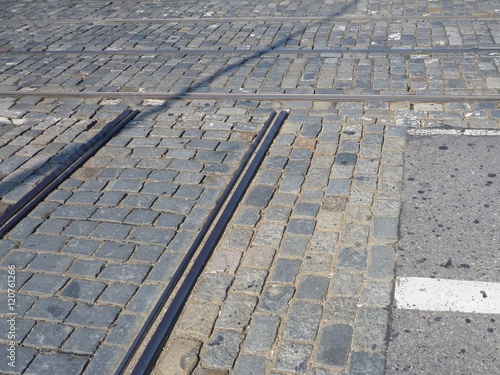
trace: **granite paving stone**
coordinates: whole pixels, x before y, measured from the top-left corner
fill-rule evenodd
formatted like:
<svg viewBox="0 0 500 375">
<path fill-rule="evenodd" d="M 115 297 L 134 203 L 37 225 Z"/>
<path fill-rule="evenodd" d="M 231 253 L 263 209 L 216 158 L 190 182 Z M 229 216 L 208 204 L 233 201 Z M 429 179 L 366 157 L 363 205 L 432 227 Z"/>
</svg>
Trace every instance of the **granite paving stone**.
<svg viewBox="0 0 500 375">
<path fill-rule="evenodd" d="M 419 53 L 419 48 L 494 48 L 499 41 L 493 1 L 414 3 L 402 0 L 348 3 L 320 0 L 252 3 L 230 0 L 226 2 L 128 2 L 125 8 L 109 2 L 70 3 L 28 2 L 5 4 L 1 43 L 0 89 L 21 92 L 20 96 L 0 99 L 0 212 L 19 198 L 128 105 L 142 112 L 32 212 L 0 242 L 0 272 L 13 263 L 17 269 L 17 311 L 26 339 L 36 348 L 19 346 L 16 374 L 113 374 L 135 334 L 211 211 L 271 110 L 290 109 L 289 115 L 201 277 L 172 335 L 173 342 L 186 341 L 161 357 L 163 364 L 184 359 L 176 368 L 196 374 L 384 374 L 386 336 L 395 265 L 403 183 L 403 158 L 407 128 L 499 128 L 500 109 L 494 101 L 447 102 L 361 101 L 364 95 L 497 95 L 499 88 L 497 55 L 451 51 L 434 54 Z M 326 93 L 360 96 L 356 101 L 203 99 L 181 98 L 175 100 L 86 98 L 22 96 L 22 90 L 141 93 L 158 92 L 317 94 Z M 40 340 L 47 327 L 70 327 L 71 332 L 57 330 L 47 347 Z M 378 53 L 338 52 L 338 47 L 381 49 Z M 169 50 L 203 50 L 165 57 Z M 94 19 L 98 25 L 84 26 L 84 19 Z M 0 361 L 0 373 L 12 370 Z"/>
</svg>

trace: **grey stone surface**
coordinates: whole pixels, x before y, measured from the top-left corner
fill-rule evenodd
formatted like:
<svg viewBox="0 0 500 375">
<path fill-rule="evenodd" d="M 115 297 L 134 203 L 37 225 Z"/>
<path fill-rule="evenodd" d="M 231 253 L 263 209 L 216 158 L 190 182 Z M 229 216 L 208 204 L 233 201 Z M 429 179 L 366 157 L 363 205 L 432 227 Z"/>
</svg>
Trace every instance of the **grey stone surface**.
<svg viewBox="0 0 500 375">
<path fill-rule="evenodd" d="M 71 373 L 77 374 L 82 372 L 87 363 L 87 359 L 66 354 L 38 354 L 28 368 L 25 373 L 32 375 L 61 375 Z"/>
<path fill-rule="evenodd" d="M 242 334 L 226 331 L 217 331 L 210 340 L 205 351 L 201 357 L 201 361 L 202 365 L 219 369 L 231 369 L 238 355 L 239 347 L 244 337 Z"/>
<path fill-rule="evenodd" d="M 323 328 L 321 334 L 318 345 L 318 350 L 316 354 L 316 359 L 320 364 L 330 366 L 344 367 L 347 362 L 350 349 L 350 345 L 352 338 L 352 328 L 350 325 L 342 324 L 336 324 L 338 325 L 327 326 Z"/>
</svg>

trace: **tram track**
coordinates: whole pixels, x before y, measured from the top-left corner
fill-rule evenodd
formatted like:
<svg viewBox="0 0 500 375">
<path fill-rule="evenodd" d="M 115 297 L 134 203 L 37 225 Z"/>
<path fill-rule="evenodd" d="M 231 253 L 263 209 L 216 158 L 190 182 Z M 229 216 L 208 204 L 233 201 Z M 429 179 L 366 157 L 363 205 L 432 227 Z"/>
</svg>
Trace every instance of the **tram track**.
<svg viewBox="0 0 500 375">
<path fill-rule="evenodd" d="M 500 47 L 495 47 L 479 48 L 475 47 L 431 48 L 401 48 L 378 47 L 374 48 L 329 48 L 307 49 L 294 48 L 266 49 L 236 49 L 232 50 L 228 49 L 160 49 L 156 50 L 152 49 L 106 50 L 84 50 L 80 51 L 72 50 L 59 50 L 25 51 L 14 50 L 6 51 L 0 51 L 0 55 L 69 55 L 94 56 L 103 55 L 107 56 L 120 55 L 130 56 L 161 55 L 189 56 L 194 55 L 237 55 L 258 54 L 264 56 L 285 55 L 289 54 L 298 55 L 339 54 L 373 54 L 424 55 L 464 53 L 480 54 L 500 52 Z"/>
<path fill-rule="evenodd" d="M 380 15 L 376 14 L 364 15 L 353 15 L 338 15 L 329 17 L 321 16 L 308 16 L 304 17 L 284 16 L 220 17 L 182 17 L 160 18 L 117 18 L 113 19 L 91 18 L 58 20 L 42 19 L 38 20 L 32 19 L 0 19 L 0 21 L 3 25 L 22 24 L 83 24 L 106 25 L 133 24 L 142 24 L 181 23 L 226 23 L 249 22 L 320 22 L 335 22 L 380 21 L 409 20 L 441 20 L 452 21 L 475 20 L 500 20 L 500 14 L 455 15 L 450 16 L 433 14 L 415 15 Z"/>
<path fill-rule="evenodd" d="M 486 101 L 488 102 L 500 100 L 500 94 L 484 95 L 456 95 L 450 94 L 446 95 L 442 94 L 437 95 L 425 94 L 392 95 L 386 94 L 344 94 L 312 93 L 308 94 L 276 93 L 218 93 L 172 92 L 103 92 L 59 91 L 22 91 L 0 91 L 0 97 L 18 97 L 22 96 L 52 98 L 90 98 L 113 99 L 135 99 L 188 100 L 224 100 L 228 99 L 235 100 L 274 101 L 309 101 L 313 100 L 343 102 L 394 102 L 398 101 L 411 102 L 463 102 Z"/>
</svg>

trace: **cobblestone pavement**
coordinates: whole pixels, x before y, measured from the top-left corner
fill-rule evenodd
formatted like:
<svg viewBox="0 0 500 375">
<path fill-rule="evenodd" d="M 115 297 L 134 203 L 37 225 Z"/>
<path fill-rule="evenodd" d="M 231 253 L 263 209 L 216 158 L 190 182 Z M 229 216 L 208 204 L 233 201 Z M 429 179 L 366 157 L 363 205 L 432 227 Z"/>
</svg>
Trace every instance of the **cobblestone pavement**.
<svg viewBox="0 0 500 375">
<path fill-rule="evenodd" d="M 0 28 L 0 91 L 20 91 L 18 97 L 0 99 L 0 212 L 17 201 L 71 152 L 129 106 L 142 113 L 0 241 L 1 300 L 8 301 L 8 266 L 16 265 L 16 367 L 1 359 L 0 372 L 20 374 L 112 374 L 131 343 L 261 127 L 273 109 L 290 109 L 290 115 L 192 294 L 156 368 L 156 374 L 190 373 L 201 374 L 380 374 L 384 372 L 403 178 L 403 154 L 407 129 L 421 127 L 500 128 L 500 106 L 497 102 L 453 101 L 453 95 L 500 95 L 499 8 L 494 1 L 336 1 L 332 0 L 263 2 L 241 1 L 63 1 L 57 2 L 5 1 Z M 21 95 L 23 90 L 139 93 L 189 90 L 200 93 L 242 93 L 450 95 L 449 102 L 369 102 L 218 100 L 169 101 L 120 99 L 42 98 Z M 9 330 L 7 302 L 0 306 L 2 333 Z M 1 351 L 6 354 L 11 339 L 0 333 Z"/>
</svg>

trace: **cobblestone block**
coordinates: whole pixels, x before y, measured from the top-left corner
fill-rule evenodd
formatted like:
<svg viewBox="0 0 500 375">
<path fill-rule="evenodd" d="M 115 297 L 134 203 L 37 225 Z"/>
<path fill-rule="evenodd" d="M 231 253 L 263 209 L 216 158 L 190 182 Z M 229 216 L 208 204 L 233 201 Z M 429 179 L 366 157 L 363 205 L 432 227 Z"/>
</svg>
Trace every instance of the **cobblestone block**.
<svg viewBox="0 0 500 375">
<path fill-rule="evenodd" d="M 69 236 L 78 236 L 85 237 L 87 236 L 97 227 L 98 223 L 87 221 L 83 221 L 77 220 L 72 222 L 64 229 L 63 234 Z"/>
<path fill-rule="evenodd" d="M 241 226 L 255 227 L 258 221 L 261 219 L 260 210 L 256 208 L 243 208 L 237 213 L 235 221 L 235 224 Z"/>
<path fill-rule="evenodd" d="M 88 328 L 76 328 L 64 344 L 63 349 L 64 350 L 84 354 L 93 354 L 103 339 L 107 331 Z"/>
<path fill-rule="evenodd" d="M 43 220 L 36 218 L 25 218 L 20 222 L 6 235 L 9 239 L 14 240 L 24 240 L 33 233 L 34 233 L 37 228 L 43 223 Z"/>
<path fill-rule="evenodd" d="M 5 360 L 0 362 L 0 372 L 7 374 L 20 374 L 30 363 L 33 359 L 39 352 L 35 349 L 18 346 L 16 349 L 16 368 L 13 369 L 12 366 L 9 366 L 9 361 Z M 0 350 L 5 353 L 9 353 L 8 352 L 10 345 L 0 345 Z"/>
<path fill-rule="evenodd" d="M 18 317 L 15 317 L 15 341 L 18 343 L 22 342 L 35 325 L 37 321 Z M 3 317 L 0 321 L 0 329 L 6 334 L 1 336 L 0 340 L 8 343 L 9 345 L 12 338 L 8 334 L 12 332 L 11 327 L 12 317 L 6 316 L 8 317 Z"/>
<path fill-rule="evenodd" d="M 181 260 L 183 255 L 182 253 L 165 252 L 161 257 L 148 276 L 148 281 L 155 282 L 162 281 L 169 278 L 173 275 Z"/>
<path fill-rule="evenodd" d="M 119 192 L 106 192 L 101 194 L 100 198 L 95 204 L 95 205 L 100 206 L 117 206 L 125 196 L 125 193 Z"/>
<path fill-rule="evenodd" d="M 323 310 L 322 305 L 305 302 L 297 302 L 291 307 L 289 318 L 284 331 L 284 338 L 288 340 L 313 341 L 316 337 L 320 320 Z"/>
<path fill-rule="evenodd" d="M 88 360 L 85 358 L 73 356 L 66 354 L 56 353 L 58 354 L 45 354 L 39 353 L 24 374 L 35 375 L 54 375 L 81 374 Z"/>
<path fill-rule="evenodd" d="M 316 355 L 316 361 L 322 365 L 342 367 L 346 365 L 349 353 L 352 336 L 352 329 L 351 325 L 341 324 L 330 326 L 323 327 L 319 341 L 318 348 Z"/>
<path fill-rule="evenodd" d="M 243 258 L 241 262 L 241 267 L 263 269 L 268 270 L 274 258 L 275 250 L 271 248 L 250 247 L 243 253 Z"/>
<path fill-rule="evenodd" d="M 233 284 L 233 290 L 236 292 L 260 293 L 262 289 L 268 273 L 266 270 L 252 269 L 242 269 L 240 268 L 237 274 Z"/>
<path fill-rule="evenodd" d="M 151 195 L 137 194 L 128 194 L 125 199 L 121 202 L 121 205 L 125 207 L 142 208 L 146 209 L 151 207 L 156 200 L 156 196 Z"/>
<path fill-rule="evenodd" d="M 140 326 L 142 319 L 141 317 L 135 315 L 121 314 L 114 324 L 110 332 L 106 338 L 106 343 L 110 344 L 119 345 L 128 345 L 133 339 L 136 333 Z"/>
<path fill-rule="evenodd" d="M 280 322 L 280 318 L 276 316 L 260 315 L 256 315 L 252 320 L 249 327 L 247 335 L 243 344 L 243 351 L 248 353 L 255 354 L 259 352 L 268 352 L 276 339 L 278 327 Z"/>
<path fill-rule="evenodd" d="M 67 278 L 62 276 L 43 274 L 34 274 L 32 278 L 23 286 L 22 290 L 26 292 L 45 294 L 52 296 L 67 282 Z"/>
<path fill-rule="evenodd" d="M 226 299 L 227 291 L 233 281 L 233 277 L 223 274 L 205 274 L 200 278 L 198 282 L 194 293 L 194 297 L 202 301 L 217 303 L 221 303 Z"/>
<path fill-rule="evenodd" d="M 108 191 L 114 191 L 130 193 L 139 192 L 142 188 L 143 184 L 141 181 L 135 180 L 125 179 L 121 180 L 117 179 L 119 180 L 114 180 L 110 181 L 106 187 L 107 192 Z"/>
<path fill-rule="evenodd" d="M 187 185 L 183 186 L 180 186 L 177 190 L 174 195 L 174 197 L 183 199 L 182 198 L 195 200 L 199 198 L 202 193 L 204 189 L 202 187 L 198 186 L 192 186 Z"/>
<path fill-rule="evenodd" d="M 92 205 L 99 199 L 101 194 L 97 192 L 82 191 L 78 191 L 73 193 L 71 197 L 70 197 L 65 201 L 68 203 L 75 204 Z"/>
<path fill-rule="evenodd" d="M 325 308 L 325 312 L 324 316 L 327 320 L 344 323 L 352 325 L 356 316 L 357 311 L 358 297 L 334 297 L 329 299 Z"/>
<path fill-rule="evenodd" d="M 373 224 L 373 237 L 380 240 L 393 242 L 398 240 L 398 227 L 399 219 L 391 217 L 375 217 Z"/>
<path fill-rule="evenodd" d="M 257 232 L 257 233 L 252 242 L 252 246 L 269 246 L 274 248 L 278 248 L 283 234 L 284 229 L 285 229 L 283 225 L 268 224 L 266 225 L 261 225 Z"/>
<path fill-rule="evenodd" d="M 304 176 L 300 175 L 285 175 L 282 180 L 280 184 L 279 189 L 280 193 L 291 193 L 296 194 L 300 193 L 301 187 L 304 181 Z"/>
<path fill-rule="evenodd" d="M 280 252 L 282 255 L 296 257 L 302 257 L 306 250 L 308 243 L 309 238 L 304 236 L 299 236 L 295 235 L 285 234 L 281 243 L 280 248 Z"/>
<path fill-rule="evenodd" d="M 327 188 L 326 195 L 348 195 L 350 186 L 351 185 L 351 181 L 347 179 L 331 179 Z"/>
<path fill-rule="evenodd" d="M 292 234 L 299 235 L 312 235 L 313 232 L 316 225 L 316 220 L 312 219 L 291 219 L 288 225 L 287 232 Z"/>
<path fill-rule="evenodd" d="M 43 251 L 48 251 L 55 252 L 59 250 L 66 241 L 66 237 L 57 237 L 42 235 L 32 234 L 34 235 L 29 236 L 26 240 L 21 243 L 20 249 L 25 249 L 30 250 L 35 249 L 38 251 L 42 250 Z"/>
<path fill-rule="evenodd" d="M 1 263 L 2 267 L 7 267 L 11 265 L 15 265 L 16 269 L 22 269 L 26 267 L 32 260 L 36 255 L 36 253 L 27 252 L 21 251 L 12 251 L 4 257 Z"/>
<path fill-rule="evenodd" d="M 283 206 L 270 206 L 265 215 L 266 219 L 270 221 L 284 223 L 288 222 L 290 214 L 291 214 L 291 210 L 289 207 Z"/>
<path fill-rule="evenodd" d="M 240 355 L 233 369 L 232 374 L 235 375 L 257 375 L 264 374 L 266 369 L 266 365 L 267 361 L 265 356 L 250 356 Z"/>
<path fill-rule="evenodd" d="M 185 216 L 177 214 L 167 213 L 164 212 L 159 216 L 155 223 L 155 226 L 160 227 L 172 228 L 177 229 L 186 218 Z"/>
<path fill-rule="evenodd" d="M 386 333 L 389 316 L 387 309 L 377 308 L 366 308 L 363 307 L 359 308 L 354 327 L 353 349 L 357 351 L 371 351 L 384 350 L 386 343 Z"/>
<path fill-rule="evenodd" d="M 134 250 L 134 245 L 132 244 L 119 243 L 109 242 L 105 242 L 101 247 L 95 254 L 95 257 L 100 258 L 119 260 L 126 261 L 131 255 Z"/>
<path fill-rule="evenodd" d="M 89 364 L 85 369 L 84 375 L 104 374 L 109 373 L 115 371 L 124 355 L 126 350 L 115 346 L 101 345 L 95 354 L 92 360 Z M 77 373 L 82 373 L 80 372 L 74 372 Z"/>
<path fill-rule="evenodd" d="M 43 254 L 39 254 L 32 260 L 27 268 L 31 270 L 39 271 L 56 272 L 63 272 L 68 269 L 73 262 L 74 258 L 68 256 L 62 255 Z"/>
<path fill-rule="evenodd" d="M 108 328 L 118 315 L 120 310 L 119 308 L 110 306 L 103 306 L 84 304 L 77 304 L 77 305 L 66 319 L 66 323 L 88 327 L 103 328 Z"/>
<path fill-rule="evenodd" d="M 208 343 L 206 351 L 202 354 L 201 361 L 202 365 L 219 369 L 231 369 L 235 361 L 239 351 L 239 347 L 244 337 L 242 334 L 225 331 L 220 331 L 215 333 Z"/>
<path fill-rule="evenodd" d="M 123 284 L 113 283 L 108 285 L 104 292 L 99 296 L 99 302 L 108 303 L 116 305 L 120 305 L 125 306 L 132 297 L 138 288 L 129 284 Z"/>
<path fill-rule="evenodd" d="M 362 292 L 360 300 L 361 303 L 366 306 L 385 308 L 389 306 L 391 302 L 392 283 L 376 282 L 369 282 L 365 287 Z"/>
<path fill-rule="evenodd" d="M 38 323 L 34 329 L 30 333 L 23 343 L 30 346 L 49 348 L 55 349 L 59 348 L 73 330 L 73 328 L 69 326 L 60 324 L 42 323 Z"/>
<path fill-rule="evenodd" d="M 37 228 L 37 232 L 40 234 L 53 235 L 60 235 L 61 233 L 70 222 L 69 220 L 55 219 L 48 219 L 41 223 L 41 225 Z"/>
<path fill-rule="evenodd" d="M 327 291 L 329 283 L 329 279 L 325 277 L 315 276 L 311 275 L 307 275 L 300 281 L 299 286 L 297 290 L 297 299 L 305 299 L 322 301 L 326 296 Z"/>
<path fill-rule="evenodd" d="M 159 211 L 163 211 L 185 215 L 190 212 L 194 205 L 194 201 L 182 199 L 162 197 L 160 197 L 155 203 L 153 207 L 154 209 Z"/>
<path fill-rule="evenodd" d="M 202 338 L 208 338 L 212 332 L 216 320 L 219 314 L 219 306 L 214 304 L 206 303 L 199 303 L 196 302 L 187 304 L 175 328 L 180 332 Z M 197 324 L 193 324 L 193 322 L 197 322 Z"/>
<path fill-rule="evenodd" d="M 371 260 L 368 269 L 368 276 L 371 278 L 390 278 L 392 279 L 394 271 L 395 256 L 395 252 L 394 248 L 387 246 L 375 246 L 371 248 Z"/>
<path fill-rule="evenodd" d="M 249 296 L 239 295 L 233 295 L 231 294 L 226 298 L 219 317 L 216 322 L 215 329 L 226 329 L 231 330 L 244 331 L 248 323 L 257 302 L 257 298 Z"/>
<path fill-rule="evenodd" d="M 247 205 L 261 208 L 265 208 L 268 204 L 275 191 L 274 187 L 268 186 L 264 186 L 260 185 L 256 186 L 248 193 L 244 203 Z"/>
<path fill-rule="evenodd" d="M 349 375 L 366 375 L 364 374 L 383 375 L 385 372 L 385 358 L 381 355 L 376 353 L 360 352 L 352 352 L 351 359 L 349 371 Z"/>
<path fill-rule="evenodd" d="M 150 266 L 145 265 L 133 264 L 108 264 L 104 269 L 99 275 L 99 279 L 100 278 L 107 280 L 138 283 L 142 282 L 150 270 Z"/>
<path fill-rule="evenodd" d="M 92 234 L 93 237 L 115 241 L 119 241 L 125 239 L 133 227 L 129 225 L 108 223 L 100 223 L 97 227 Z"/>
<path fill-rule="evenodd" d="M 142 285 L 127 306 L 127 310 L 131 311 L 135 313 L 145 313 L 149 311 L 157 300 L 161 291 L 161 285 L 151 285 Z"/>
<path fill-rule="evenodd" d="M 93 303 L 106 287 L 106 284 L 100 282 L 96 282 L 87 280 L 77 280 L 73 279 L 68 283 L 64 289 L 60 294 L 63 297 L 69 298 L 77 300 L 81 300 L 87 302 Z"/>
<path fill-rule="evenodd" d="M 149 263 L 156 262 L 165 249 L 160 246 L 144 245 L 136 245 L 135 250 L 132 255 L 131 260 L 136 261 L 141 261 Z"/>
<path fill-rule="evenodd" d="M 84 206 L 72 206 L 66 205 L 68 206 L 62 206 L 58 208 L 52 213 L 51 217 L 56 218 L 76 220 L 86 220 L 92 215 L 96 208 L 91 206 L 88 207 Z"/>
<path fill-rule="evenodd" d="M 47 320 L 62 321 L 69 313 L 75 305 L 75 303 L 66 301 L 62 301 L 56 298 L 51 297 L 49 298 L 40 298 L 32 307 L 26 314 L 26 317 Z"/>
<path fill-rule="evenodd" d="M 125 218 L 131 211 L 128 209 L 112 207 L 102 207 L 97 209 L 97 210 L 91 217 L 92 220 L 110 222 L 116 222 L 120 223 L 124 221 Z"/>
<path fill-rule="evenodd" d="M 302 344 L 291 342 L 285 342 L 281 347 L 276 364 L 276 369 L 278 370 L 291 372 L 296 373 L 303 373 L 306 369 L 313 349 L 311 345 Z"/>
<path fill-rule="evenodd" d="M 345 248 L 340 251 L 339 258 L 339 268 L 348 268 L 359 269 L 361 270 L 366 269 L 367 257 L 367 252 L 364 250 L 358 251 L 360 250 L 354 250 L 350 248 Z"/>
<path fill-rule="evenodd" d="M 335 295 L 342 296 L 351 296 L 356 295 L 362 286 L 364 278 L 361 273 L 352 273 L 346 270 L 347 271 L 340 271 L 336 273 L 332 283 L 332 291 Z"/>
<path fill-rule="evenodd" d="M 180 338 L 178 339 L 172 340 L 172 342 L 166 349 L 163 355 L 160 359 L 156 367 L 160 375 L 180 374 L 185 373 L 192 373 L 198 361 L 198 355 L 201 345 L 198 341 Z"/>
<path fill-rule="evenodd" d="M 72 254 L 89 255 L 93 254 L 97 248 L 100 244 L 100 242 L 95 240 L 77 239 L 70 239 L 66 245 L 62 248 L 61 252 Z"/>
<path fill-rule="evenodd" d="M 257 309 L 261 311 L 268 312 L 276 314 L 284 313 L 287 311 L 289 302 L 295 292 L 295 288 L 291 286 L 270 286 L 264 289 L 264 293 L 257 307 Z"/>
<path fill-rule="evenodd" d="M 278 283 L 294 283 L 295 279 L 296 278 L 302 263 L 301 259 L 296 259 L 278 258 L 275 263 L 274 270 L 271 277 L 271 281 Z"/>
<path fill-rule="evenodd" d="M 129 236 L 128 239 L 136 243 L 141 243 L 156 244 L 166 246 L 171 242 L 175 234 L 175 231 L 167 229 L 154 228 L 142 227 L 136 227 Z"/>
</svg>

